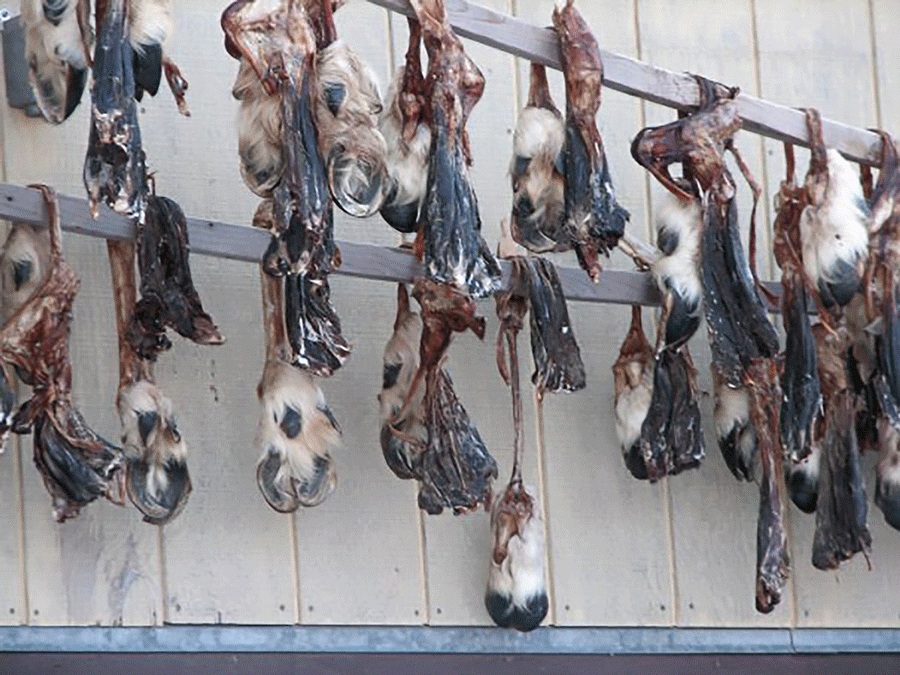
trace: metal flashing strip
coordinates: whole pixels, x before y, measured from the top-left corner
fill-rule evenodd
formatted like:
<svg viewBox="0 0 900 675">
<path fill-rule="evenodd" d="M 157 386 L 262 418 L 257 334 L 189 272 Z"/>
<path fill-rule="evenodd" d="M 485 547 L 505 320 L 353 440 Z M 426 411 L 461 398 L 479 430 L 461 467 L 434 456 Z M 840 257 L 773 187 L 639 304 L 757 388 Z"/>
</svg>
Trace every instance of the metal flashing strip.
<svg viewBox="0 0 900 675">
<path fill-rule="evenodd" d="M 816 629 L 656 628 L 630 627 L 592 628 L 547 627 L 525 634 L 489 627 L 301 626 L 251 626 L 183 625 L 158 627 L 0 627 L 0 651 L 21 652 L 152 652 L 157 653 L 236 652 L 377 653 L 419 654 L 808 654 L 835 653 L 884 653 L 900 651 L 900 629 Z"/>
</svg>

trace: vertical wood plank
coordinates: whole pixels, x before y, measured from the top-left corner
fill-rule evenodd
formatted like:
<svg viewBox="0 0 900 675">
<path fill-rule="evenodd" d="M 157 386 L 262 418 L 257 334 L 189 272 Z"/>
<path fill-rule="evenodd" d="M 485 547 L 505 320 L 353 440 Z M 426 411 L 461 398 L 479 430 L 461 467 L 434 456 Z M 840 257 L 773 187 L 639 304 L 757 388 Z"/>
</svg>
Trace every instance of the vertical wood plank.
<svg viewBox="0 0 900 675">
<path fill-rule="evenodd" d="M 320 383 L 343 430 L 343 446 L 335 455 L 339 483 L 334 494 L 321 506 L 298 513 L 295 519 L 299 554 L 300 615 L 304 623 L 347 624 L 365 623 L 412 624 L 423 622 L 426 610 L 421 590 L 418 518 L 410 482 L 398 480 L 385 464 L 380 447 L 379 405 L 376 398 L 381 386 L 382 352 L 391 334 L 396 306 L 396 285 L 344 277 L 332 277 L 332 295 L 346 334 L 353 344 L 353 355 L 335 376 Z M 384 93 L 390 81 L 389 40 L 385 11 L 360 0 L 348 2 L 336 15 L 338 33 L 379 75 Z M 398 235 L 377 216 L 362 221 L 342 215 L 335 224 L 339 238 L 365 243 L 396 244 Z"/>
<path fill-rule="evenodd" d="M 264 347 L 258 269 L 252 265 L 194 256 L 191 269 L 206 310 L 214 317 L 227 341 L 222 347 L 201 347 L 175 337 L 173 350 L 158 359 L 157 378 L 177 410 L 180 428 L 188 444 L 193 491 L 185 511 L 164 531 L 167 621 L 179 623 L 294 623 L 297 619 L 296 580 L 290 518 L 271 511 L 258 492 L 255 479 L 257 456 L 253 444 L 259 412 L 255 391 L 261 372 Z M 167 91 L 146 103 L 141 123 L 150 164 L 158 170 L 157 190 L 178 201 L 187 213 L 248 223 L 259 201 L 244 185 L 238 169 L 236 119 L 238 106 L 230 94 L 237 63 L 225 53 L 218 21 L 223 3 L 208 1 L 176 4 L 175 29 L 168 48 L 192 85 L 187 97 L 193 117 L 180 117 Z"/>
<path fill-rule="evenodd" d="M 28 622 L 23 563 L 22 490 L 21 458 L 18 437 L 12 436 L 7 441 L 6 450 L 0 457 L 0 519 L 5 524 L 0 530 L 0 578 L 6 581 L 0 588 L 0 624 L 18 624 Z M 4 181 L 8 180 L 5 167 L 6 150 L 5 133 L 6 122 L 0 122 L 0 176 Z M 8 223 L 0 220 L 0 234 L 5 240 L 9 230 Z M 8 105 L 0 108 L 0 116 L 5 120 L 12 110 Z M 5 68 L 0 73 L 0 91 L 5 91 Z M 0 31 L 0 41 L 4 37 Z"/>
<path fill-rule="evenodd" d="M 872 127 L 877 123 L 868 2 L 862 1 L 837 4 L 807 1 L 786 5 L 770 0 L 756 0 L 758 14 L 762 94 L 768 99 L 790 105 L 819 107 L 822 114 L 862 127 Z M 854 626 L 895 625 L 899 617 L 900 592 L 891 580 L 894 562 L 900 554 L 900 537 L 884 524 L 880 512 L 871 502 L 874 483 L 873 458 L 866 457 L 864 474 L 869 500 L 869 525 L 873 535 L 872 572 L 867 571 L 865 561 L 859 555 L 836 572 L 822 572 L 813 568 L 810 561 L 815 519 L 790 507 L 793 569 L 795 582 L 798 626 Z M 783 173 L 782 146 L 766 141 L 767 163 L 770 168 L 769 194 L 773 194 Z M 887 71 L 895 70 L 897 42 L 894 37 L 885 44 Z M 798 169 L 801 180 L 806 169 L 809 153 L 798 153 Z"/>
<path fill-rule="evenodd" d="M 758 488 L 752 484 L 738 484 L 725 466 L 714 435 L 713 390 L 709 371 L 710 355 L 705 327 L 701 327 L 690 343 L 703 395 L 701 402 L 707 456 L 700 468 L 669 479 L 671 495 L 678 597 L 678 625 L 697 626 L 786 625 L 791 619 L 790 592 L 772 614 L 762 617 L 754 609 Z M 640 0 L 640 28 L 643 60 L 668 69 L 695 72 L 755 94 L 754 47 L 749 3 L 732 2 L 728 12 L 710 0 L 695 3 L 688 12 L 673 12 L 660 0 Z M 756 178 L 763 181 L 760 138 L 746 133 L 737 135 L 737 144 Z M 771 275 L 766 207 L 769 199 L 763 196 L 758 217 L 760 272 L 764 277 Z M 741 227 L 746 243 L 752 197 L 733 161 L 730 168 L 739 187 L 738 198 Z M 673 112 L 648 104 L 648 124 L 661 124 L 674 118 Z M 658 205 L 665 191 L 652 179 L 651 198 Z M 716 593 L 709 593 L 710 578 L 716 578 Z M 724 562 L 721 551 L 728 551 Z"/>
</svg>

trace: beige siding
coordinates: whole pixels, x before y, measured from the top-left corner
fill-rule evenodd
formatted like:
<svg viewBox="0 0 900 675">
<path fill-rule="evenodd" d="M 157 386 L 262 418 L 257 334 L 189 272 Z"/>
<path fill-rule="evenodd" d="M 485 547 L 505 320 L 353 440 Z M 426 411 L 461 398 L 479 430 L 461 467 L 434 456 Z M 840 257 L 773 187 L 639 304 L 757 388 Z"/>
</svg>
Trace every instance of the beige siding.
<svg viewBox="0 0 900 675">
<path fill-rule="evenodd" d="M 487 514 L 423 516 L 416 507 L 416 486 L 396 479 L 384 464 L 378 442 L 378 394 L 383 346 L 391 331 L 396 288 L 391 284 L 335 276 L 332 294 L 355 352 L 341 372 L 321 385 L 345 433 L 337 455 L 338 489 L 323 505 L 285 517 L 268 508 L 256 489 L 253 441 L 259 409 L 255 394 L 263 353 L 258 270 L 253 265 L 196 256 L 191 265 L 204 303 L 229 341 L 220 348 L 203 348 L 180 340 L 158 363 L 157 378 L 174 403 L 188 448 L 193 491 L 184 513 L 164 529 L 144 524 L 135 509 L 92 503 L 74 522 L 53 523 L 48 497 L 31 459 L 31 441 L 11 442 L 0 463 L 0 623 L 51 625 L 198 623 L 422 624 L 469 625 L 490 623 L 482 604 L 491 536 Z M 574 302 L 569 308 L 589 377 L 585 392 L 548 397 L 539 412 L 528 395 L 531 370 L 527 330 L 520 336 L 522 382 L 525 394 L 526 480 L 540 487 L 547 520 L 551 612 L 547 622 L 559 625 L 798 626 L 898 626 L 900 591 L 893 581 L 900 540 L 871 505 L 869 518 L 874 540 L 871 572 L 860 557 L 835 574 L 818 572 L 809 563 L 814 520 L 789 509 L 794 573 L 781 606 L 765 618 L 753 610 L 757 486 L 735 482 L 725 467 L 709 427 L 703 468 L 653 486 L 633 480 L 624 467 L 613 429 L 611 368 L 628 324 L 628 308 Z M 764 0 L 705 1 L 678 8 L 660 0 L 579 2 L 602 47 L 668 68 L 699 73 L 781 104 L 820 106 L 823 115 L 848 123 L 900 132 L 899 10 L 892 1 Z M 169 50 L 189 80 L 190 119 L 179 116 L 167 91 L 140 104 L 144 144 L 161 193 L 175 198 L 189 215 L 247 224 L 258 201 L 242 184 L 236 159 L 235 104 L 229 93 L 237 65 L 225 55 L 218 20 L 223 2 L 178 2 Z M 76 304 L 72 344 L 76 402 L 99 433 L 117 440 L 115 335 L 105 246 L 98 240 L 68 235 L 65 251 L 84 282 Z M 488 79 L 484 97 L 471 115 L 472 179 L 479 197 L 485 237 L 493 247 L 511 204 L 508 168 L 515 117 L 527 96 L 528 63 L 466 40 L 466 46 Z M 44 182 L 79 197 L 88 108 L 87 97 L 70 121 L 55 128 L 0 105 L 6 182 Z M 509 393 L 496 371 L 494 302 L 478 305 L 489 326 L 483 344 L 470 334 L 455 338 L 448 364 L 462 400 L 499 465 L 499 491 L 511 471 L 512 433 Z M 650 216 L 662 193 L 630 158 L 629 143 L 639 128 L 675 118 L 673 111 L 606 90 L 598 119 L 620 201 L 632 212 L 630 232 L 643 239 L 651 238 Z M 385 89 L 406 48 L 406 21 L 360 0 L 350 0 L 337 16 L 339 32 L 371 64 Z M 760 269 L 765 277 L 774 272 L 767 250 L 772 195 L 783 173 L 782 146 L 744 132 L 737 143 L 765 191 L 760 218 Z M 359 222 L 336 212 L 338 238 L 391 246 L 400 239 L 378 218 Z M 548 26 L 552 0 L 482 0 L 482 4 Z M 691 344 L 704 392 L 702 413 L 710 428 L 712 397 L 703 329 Z M 562 76 L 549 73 L 556 104 L 564 106 Z M 741 186 L 741 211 L 746 234 L 750 192 Z M 627 270 L 631 263 L 618 254 L 608 266 Z M 869 493 L 875 487 L 871 457 L 866 460 Z M 644 310 L 645 328 L 655 323 L 655 312 Z"/>
</svg>

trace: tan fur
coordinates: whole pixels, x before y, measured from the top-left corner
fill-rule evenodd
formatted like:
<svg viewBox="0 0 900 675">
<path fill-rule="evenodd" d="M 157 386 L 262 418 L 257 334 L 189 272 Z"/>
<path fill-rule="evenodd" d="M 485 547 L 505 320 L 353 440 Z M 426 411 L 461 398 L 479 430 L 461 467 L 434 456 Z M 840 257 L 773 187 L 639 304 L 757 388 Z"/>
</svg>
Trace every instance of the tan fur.
<svg viewBox="0 0 900 675">
<path fill-rule="evenodd" d="M 382 199 L 377 197 L 374 204 L 357 204 L 352 195 L 362 186 L 367 186 L 377 177 L 385 188 L 387 180 L 386 160 L 387 146 L 377 124 L 382 105 L 377 81 L 371 69 L 342 41 L 338 40 L 317 54 L 316 64 L 317 86 L 314 109 L 321 151 L 331 173 L 336 153 L 343 160 L 351 160 L 350 169 L 338 176 L 330 176 L 332 192 L 343 208 L 358 216 L 370 215 L 380 207 Z M 346 93 L 335 116 L 327 106 L 324 92 L 328 85 L 341 84 L 345 89 Z"/>
<path fill-rule="evenodd" d="M 57 125 L 64 120 L 70 68 L 87 69 L 87 62 L 76 10 L 76 0 L 70 0 L 58 25 L 54 25 L 44 18 L 41 0 L 23 0 L 21 5 L 22 17 L 25 30 L 25 58 L 29 68 L 29 79 L 39 108 L 46 119 Z"/>
<path fill-rule="evenodd" d="M 322 501 L 334 490 L 336 478 L 330 453 L 341 445 L 340 432 L 322 411 L 326 404 L 323 393 L 312 376 L 280 360 L 271 360 L 266 363 L 259 391 L 263 410 L 260 418 L 255 444 L 263 461 L 272 448 L 282 457 L 282 464 L 274 483 L 285 493 L 293 493 L 292 478 L 303 482 L 311 479 L 315 475 L 314 460 L 316 456 L 327 459 L 329 473 L 327 486 L 317 503 Z M 300 411 L 302 421 L 300 434 L 294 440 L 287 437 L 279 425 L 288 405 Z"/>
<path fill-rule="evenodd" d="M 162 45 L 171 33 L 173 24 L 170 14 L 171 10 L 172 0 L 131 0 L 129 21 L 130 25 L 130 41 L 134 50 L 141 50 L 143 45 Z"/>
<path fill-rule="evenodd" d="M 282 150 L 283 120 L 279 97 L 267 95 L 255 72 L 246 60 L 242 59 L 232 92 L 234 97 L 240 101 L 238 120 L 238 145 L 242 177 L 249 188 L 259 196 L 267 197 L 280 180 L 284 167 L 284 159 Z M 259 181 L 256 176 L 264 174 L 269 178 Z"/>
</svg>

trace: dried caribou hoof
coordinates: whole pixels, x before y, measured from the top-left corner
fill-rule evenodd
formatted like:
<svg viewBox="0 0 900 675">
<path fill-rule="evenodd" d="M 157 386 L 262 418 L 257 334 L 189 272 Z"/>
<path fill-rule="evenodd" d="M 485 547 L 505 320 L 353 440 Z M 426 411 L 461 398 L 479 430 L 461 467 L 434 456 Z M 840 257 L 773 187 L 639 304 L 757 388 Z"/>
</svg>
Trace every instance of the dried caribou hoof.
<svg viewBox="0 0 900 675">
<path fill-rule="evenodd" d="M 818 495 L 821 451 L 818 445 L 813 445 L 811 453 L 807 457 L 794 461 L 787 458 L 785 466 L 786 482 L 789 495 L 793 503 L 802 511 L 806 513 L 814 513 L 816 510 Z"/>
<path fill-rule="evenodd" d="M 267 361 L 259 391 L 263 411 L 258 428 L 256 444 L 262 453 L 257 468 L 257 483 L 267 503 L 277 511 L 285 513 L 294 511 L 301 506 L 316 506 L 325 500 L 335 488 L 336 480 L 331 451 L 340 445 L 340 430 L 332 413 L 325 403 L 324 396 L 312 376 L 281 361 Z"/>
<path fill-rule="evenodd" d="M 494 536 L 494 546 L 490 563 L 488 584 L 485 596 L 485 606 L 492 619 L 498 626 L 526 632 L 537 628 L 546 616 L 549 605 L 545 586 L 544 569 L 545 540 L 543 523 L 533 489 L 513 482 L 506 490 L 503 496 L 495 502 L 491 517 L 491 523 Z"/>
<path fill-rule="evenodd" d="M 365 218 L 380 210 L 384 199 L 383 185 L 385 184 L 386 169 L 383 163 L 373 163 L 369 158 L 358 156 L 341 145 L 336 145 L 329 155 L 327 163 L 328 182 L 336 204 L 342 210 L 354 217 Z"/>
<path fill-rule="evenodd" d="M 137 509 L 143 514 L 145 522 L 159 525 L 168 523 L 184 509 L 191 491 L 191 483 L 186 462 L 187 449 L 173 418 L 171 403 L 154 384 L 146 381 L 141 381 L 121 389 L 119 396 L 119 413 L 123 428 L 123 448 L 126 458 L 126 487 L 129 498 Z"/>
</svg>

